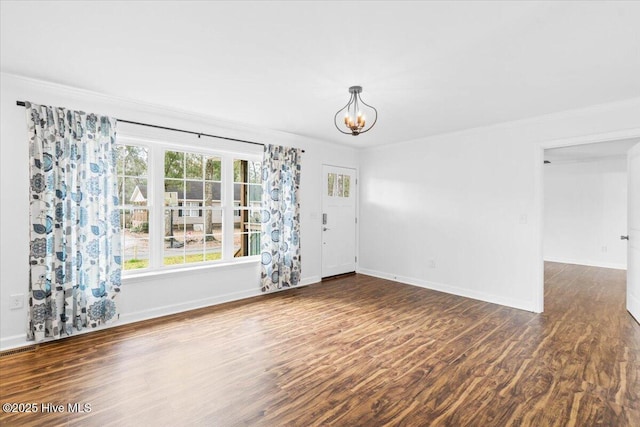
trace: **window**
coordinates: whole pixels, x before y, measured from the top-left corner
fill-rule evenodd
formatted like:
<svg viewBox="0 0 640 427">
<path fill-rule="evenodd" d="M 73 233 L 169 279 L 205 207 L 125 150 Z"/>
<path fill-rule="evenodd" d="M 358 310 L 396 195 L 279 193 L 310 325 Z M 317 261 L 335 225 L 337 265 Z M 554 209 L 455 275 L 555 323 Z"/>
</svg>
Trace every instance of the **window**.
<svg viewBox="0 0 640 427">
<path fill-rule="evenodd" d="M 187 264 L 221 259 L 223 241 L 222 222 L 223 214 L 221 202 L 221 161 L 219 157 L 201 154 L 167 150 L 164 154 L 164 189 L 165 195 L 164 226 L 163 265 Z M 187 207 L 196 209 L 183 209 Z"/>
<path fill-rule="evenodd" d="M 185 202 L 184 202 L 183 206 L 188 207 L 196 207 L 196 209 L 184 209 L 180 211 L 180 216 L 197 217 L 202 217 L 202 210 L 198 208 L 202 206 L 202 202 L 199 202 L 187 201 Z"/>
<path fill-rule="evenodd" d="M 122 242 L 123 264 L 125 270 L 145 268 L 149 266 L 149 235 L 150 229 L 148 201 L 148 152 L 147 148 L 130 145 L 120 145 L 117 152 L 117 172 L 118 194 L 120 201 L 120 211 L 122 235 Z"/>
<path fill-rule="evenodd" d="M 145 269 L 153 270 L 221 261 L 231 261 L 236 258 L 260 255 L 260 212 L 262 191 L 261 184 L 261 162 L 253 159 L 206 151 L 199 151 L 162 143 L 144 146 L 142 141 L 122 138 L 119 146 L 117 168 L 122 230 L 123 264 L 125 271 Z"/>
<path fill-rule="evenodd" d="M 333 197 L 343 197 L 348 198 L 350 195 L 350 176 L 346 175 L 333 173 L 329 173 L 327 180 L 328 190 L 327 195 Z"/>
<path fill-rule="evenodd" d="M 262 176 L 261 163 L 256 161 L 251 161 L 239 159 L 234 159 L 233 163 L 234 169 L 234 207 L 236 207 L 234 214 L 234 257 L 242 257 L 256 255 L 260 255 L 260 213 L 262 193 Z"/>
</svg>

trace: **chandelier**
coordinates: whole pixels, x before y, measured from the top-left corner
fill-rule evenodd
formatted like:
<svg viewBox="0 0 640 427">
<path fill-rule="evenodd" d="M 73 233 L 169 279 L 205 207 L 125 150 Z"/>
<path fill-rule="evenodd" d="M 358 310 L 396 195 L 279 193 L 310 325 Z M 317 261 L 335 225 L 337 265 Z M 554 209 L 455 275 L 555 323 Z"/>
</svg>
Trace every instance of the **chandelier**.
<svg viewBox="0 0 640 427">
<path fill-rule="evenodd" d="M 337 112 L 334 117 L 334 123 L 336 127 L 341 133 L 348 134 L 355 136 L 368 131 L 374 126 L 377 120 L 377 110 L 371 106 L 362 101 L 360 94 L 362 91 L 362 86 L 352 86 L 348 89 L 351 95 L 348 104 Z M 369 119 L 367 116 L 374 117 L 368 126 L 366 124 Z M 342 130 L 341 126 L 347 127 L 348 131 Z M 362 111 L 364 109 L 369 111 Z"/>
</svg>

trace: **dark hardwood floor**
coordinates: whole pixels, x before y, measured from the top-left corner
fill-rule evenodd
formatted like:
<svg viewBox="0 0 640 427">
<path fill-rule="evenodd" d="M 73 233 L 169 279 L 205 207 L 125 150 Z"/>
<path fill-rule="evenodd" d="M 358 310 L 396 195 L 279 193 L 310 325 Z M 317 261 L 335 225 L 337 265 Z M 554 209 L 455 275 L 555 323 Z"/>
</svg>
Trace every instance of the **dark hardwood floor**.
<svg viewBox="0 0 640 427">
<path fill-rule="evenodd" d="M 625 271 L 549 263 L 545 266 L 545 313 L 540 315 L 360 275 L 349 276 L 303 288 L 83 335 L 39 346 L 38 350 L 0 357 L 1 403 L 36 403 L 40 413 L 0 414 L 0 424 L 11 426 L 43 425 L 148 426 L 303 426 L 324 425 L 347 426 L 640 426 L 640 326 L 625 312 Z M 65 413 L 42 413 L 42 403 L 64 404 Z M 91 404 L 89 413 L 68 413 L 68 403 Z"/>
</svg>

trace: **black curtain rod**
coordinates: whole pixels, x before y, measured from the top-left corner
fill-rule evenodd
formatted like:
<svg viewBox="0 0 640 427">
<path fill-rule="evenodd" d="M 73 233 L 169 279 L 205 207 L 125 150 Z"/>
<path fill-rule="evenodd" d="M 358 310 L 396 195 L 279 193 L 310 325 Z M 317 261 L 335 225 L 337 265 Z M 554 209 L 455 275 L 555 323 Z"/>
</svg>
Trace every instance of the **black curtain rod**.
<svg viewBox="0 0 640 427">
<path fill-rule="evenodd" d="M 132 121 L 121 119 L 115 118 L 119 122 L 148 127 L 172 131 L 196 135 L 200 138 L 202 136 L 227 140 L 256 145 L 264 146 L 265 144 L 262 143 L 233 138 L 192 131 L 162 126 L 140 122 Z M 24 107 L 25 105 L 25 101 L 16 101 L 16 105 Z M 306 150 L 302 150 L 303 154 Z"/>
</svg>

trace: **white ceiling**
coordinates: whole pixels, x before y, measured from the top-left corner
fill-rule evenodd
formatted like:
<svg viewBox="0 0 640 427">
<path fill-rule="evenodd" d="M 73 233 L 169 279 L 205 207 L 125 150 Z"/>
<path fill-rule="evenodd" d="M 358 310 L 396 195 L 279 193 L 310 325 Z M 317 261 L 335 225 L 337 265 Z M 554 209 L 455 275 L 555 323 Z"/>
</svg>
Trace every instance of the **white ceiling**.
<svg viewBox="0 0 640 427">
<path fill-rule="evenodd" d="M 1 2 L 1 70 L 112 95 L 204 114 L 224 120 L 295 133 L 362 147 L 398 142 L 441 133 L 593 105 L 640 97 L 640 2 L 232 2 L 96 2 Z M 333 116 L 348 100 L 348 86 L 363 85 L 363 100 L 379 109 L 379 121 L 374 130 L 358 137 L 340 134 L 333 126 Z"/>
<path fill-rule="evenodd" d="M 587 144 L 583 144 L 544 150 L 544 159 L 552 163 L 575 162 L 579 162 L 605 158 L 610 157 L 622 157 L 626 156 L 629 149 L 635 145 L 640 143 L 640 138 L 625 139 Z"/>
</svg>

